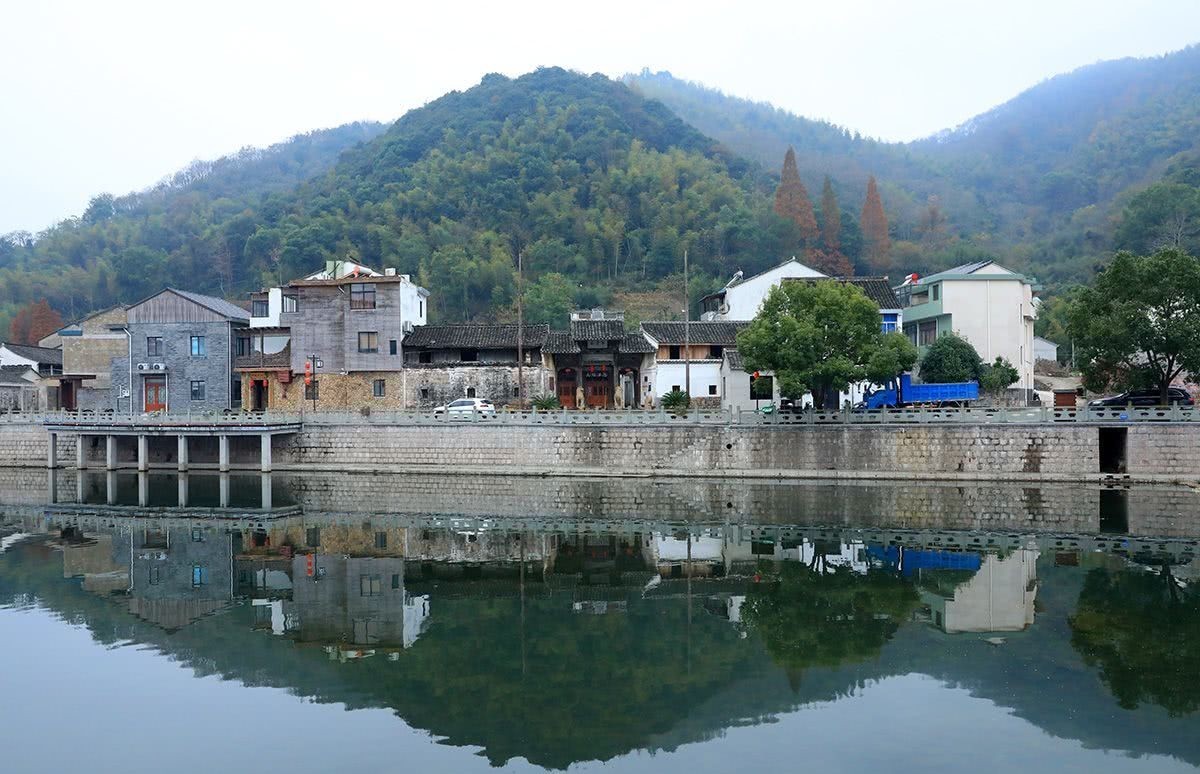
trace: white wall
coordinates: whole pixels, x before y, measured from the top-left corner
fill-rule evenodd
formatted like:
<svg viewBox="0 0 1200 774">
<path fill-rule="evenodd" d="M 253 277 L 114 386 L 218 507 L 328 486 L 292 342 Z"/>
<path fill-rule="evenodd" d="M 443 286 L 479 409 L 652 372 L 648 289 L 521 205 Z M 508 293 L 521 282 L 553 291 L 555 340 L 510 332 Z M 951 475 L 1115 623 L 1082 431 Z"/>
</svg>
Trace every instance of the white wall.
<svg viewBox="0 0 1200 774">
<path fill-rule="evenodd" d="M 763 301 L 774 286 L 778 285 L 786 278 L 817 278 L 827 276 L 794 260 L 783 265 L 753 277 L 726 290 L 725 301 L 728 311 L 715 318 L 721 320 L 744 321 L 752 320 L 756 316 Z"/>
<path fill-rule="evenodd" d="M 26 365 L 36 370 L 38 366 L 37 362 L 28 358 L 18 355 L 4 346 L 0 346 L 0 366 Z"/>
<path fill-rule="evenodd" d="M 274 327 L 278 327 L 280 323 L 280 316 L 282 305 L 282 292 L 281 288 L 275 287 L 268 289 L 268 302 L 269 312 L 267 317 L 256 317 L 250 316 L 249 328 Z"/>
<path fill-rule="evenodd" d="M 721 397 L 721 361 L 717 360 L 691 361 L 690 370 L 691 397 L 696 398 Z M 685 360 L 656 361 L 650 377 L 652 382 L 653 394 L 659 398 L 672 390 L 673 386 L 678 385 L 681 390 L 685 390 Z M 715 396 L 709 393 L 709 385 L 715 385 L 717 390 Z"/>
<path fill-rule="evenodd" d="M 1002 558 L 990 554 L 985 556 L 980 569 L 971 579 L 956 589 L 953 598 L 944 601 L 942 628 L 947 632 L 987 632 L 1020 631 L 1034 623 L 1038 551 L 1022 550 Z"/>
<path fill-rule="evenodd" d="M 409 280 L 406 274 L 404 280 L 400 286 L 400 297 L 402 321 L 417 326 L 425 325 L 428 317 L 428 292 Z"/>
<path fill-rule="evenodd" d="M 974 346 L 985 363 L 993 362 L 996 357 L 1002 357 L 1011 362 L 1021 376 L 1012 387 L 1033 389 L 1034 342 L 1034 309 L 1031 285 L 1019 280 L 978 280 L 945 281 L 941 282 L 941 295 L 944 313 L 952 314 L 951 327 Z"/>
</svg>

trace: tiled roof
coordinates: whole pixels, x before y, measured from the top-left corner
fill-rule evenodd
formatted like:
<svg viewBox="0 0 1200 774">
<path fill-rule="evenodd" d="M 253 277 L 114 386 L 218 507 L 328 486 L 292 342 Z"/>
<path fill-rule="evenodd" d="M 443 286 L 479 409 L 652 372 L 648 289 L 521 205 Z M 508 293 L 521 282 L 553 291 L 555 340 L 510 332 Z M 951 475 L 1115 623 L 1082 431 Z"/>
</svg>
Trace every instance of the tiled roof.
<svg viewBox="0 0 1200 774">
<path fill-rule="evenodd" d="M 744 370 L 744 364 L 743 359 L 738 350 L 735 348 L 724 350 L 724 354 L 729 364 L 730 370 Z"/>
<path fill-rule="evenodd" d="M 691 322 L 688 337 L 691 344 L 708 344 L 724 346 L 736 346 L 736 334 L 750 323 L 738 321 L 716 321 L 712 322 Z M 665 322 L 642 322 L 642 329 L 659 344 L 677 345 L 685 343 L 685 321 L 667 321 Z"/>
<path fill-rule="evenodd" d="M 458 324 L 460 325 L 418 326 L 403 341 L 404 347 L 430 349 L 464 348 L 487 349 L 513 349 L 517 348 L 518 326 L 514 324 Z M 550 335 L 549 325 L 524 325 L 523 346 L 532 349 L 541 349 Z"/>
<path fill-rule="evenodd" d="M 867 296 L 873 302 L 882 309 L 900 309 L 901 305 L 886 277 L 839 277 L 831 279 L 852 284 L 860 288 Z M 815 278 L 791 278 L 784 280 L 791 282 L 799 281 L 812 283 L 826 280 Z"/>
<path fill-rule="evenodd" d="M 624 321 L 615 319 L 607 320 L 572 320 L 570 335 L 576 341 L 608 341 L 621 339 L 625 336 Z"/>
<path fill-rule="evenodd" d="M 62 349 L 7 343 L 2 343 L 3 346 L 18 356 L 43 364 L 57 365 L 62 366 Z"/>
<path fill-rule="evenodd" d="M 620 341 L 618 349 L 620 353 L 634 354 L 641 353 L 651 353 L 656 351 L 654 346 L 648 341 L 642 333 L 631 333 L 625 335 Z"/>
<path fill-rule="evenodd" d="M 543 347 L 543 351 L 549 354 L 570 354 L 579 353 L 581 350 L 577 342 L 573 339 L 569 333 L 561 332 L 550 332 L 547 337 Z"/>
<path fill-rule="evenodd" d="M 167 289 L 226 318 L 245 322 L 249 322 L 249 312 L 245 309 L 225 300 L 214 297 L 173 288 Z"/>
<path fill-rule="evenodd" d="M 23 378 L 33 370 L 29 366 L 21 365 L 15 365 L 11 366 L 0 366 L 0 384 L 7 385 L 23 385 L 27 386 L 31 384 L 28 380 Z"/>
</svg>

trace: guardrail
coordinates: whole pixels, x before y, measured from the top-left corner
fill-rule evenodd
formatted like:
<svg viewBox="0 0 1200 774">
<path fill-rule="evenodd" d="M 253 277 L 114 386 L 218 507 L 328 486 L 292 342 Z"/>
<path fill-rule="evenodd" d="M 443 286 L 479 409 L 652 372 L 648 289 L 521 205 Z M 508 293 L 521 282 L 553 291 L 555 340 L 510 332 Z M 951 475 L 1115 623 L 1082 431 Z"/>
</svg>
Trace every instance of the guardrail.
<svg viewBox="0 0 1200 774">
<path fill-rule="evenodd" d="M 819 425 L 914 425 L 1037 424 L 1050 423 L 1117 424 L 1151 422 L 1200 423 L 1200 409 L 1175 405 L 1170 407 L 1082 408 L 1037 407 L 1023 408 L 919 408 L 860 411 L 844 410 L 812 410 L 766 413 L 757 411 L 698 409 L 679 413 L 663 410 L 500 410 L 493 414 L 451 414 L 409 410 L 262 412 L 239 411 L 167 414 L 162 413 L 130 415 L 107 412 L 78 412 L 0 413 L 0 424 L 61 424 L 80 423 L 126 427 L 199 424 L 238 426 L 292 423 L 320 425 L 454 425 L 464 423 L 495 425 L 615 426 L 678 425 L 806 426 Z"/>
</svg>

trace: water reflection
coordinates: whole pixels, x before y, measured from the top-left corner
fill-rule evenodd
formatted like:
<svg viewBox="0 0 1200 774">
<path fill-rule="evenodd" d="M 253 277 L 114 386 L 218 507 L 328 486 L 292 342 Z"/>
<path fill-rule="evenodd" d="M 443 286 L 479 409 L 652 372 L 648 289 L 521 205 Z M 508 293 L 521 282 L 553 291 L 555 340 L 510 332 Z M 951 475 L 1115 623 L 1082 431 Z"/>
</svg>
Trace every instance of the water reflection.
<svg viewBox="0 0 1200 774">
<path fill-rule="evenodd" d="M 636 515 L 605 522 L 547 511 L 521 518 L 420 512 L 354 513 L 278 504 L 296 498 L 272 481 L 272 508 L 262 509 L 263 477 L 228 483 L 223 510 L 220 477 L 188 478 L 188 508 L 169 507 L 171 480 L 117 480 L 86 484 L 77 502 L 6 511 L 0 534 L 0 606 L 38 604 L 86 625 L 101 642 L 132 641 L 154 647 L 206 673 L 356 707 L 386 707 L 450 744 L 478 746 L 494 765 L 521 758 L 549 768 L 709 740 L 732 728 L 844 698 L 891 676 L 922 674 L 962 686 L 1046 730 L 1095 748 L 1170 755 L 1200 765 L 1196 723 L 1200 601 L 1194 539 L 1091 534 L 822 525 L 694 516 L 695 523 Z M 662 496 L 647 487 L 643 503 Z"/>
</svg>

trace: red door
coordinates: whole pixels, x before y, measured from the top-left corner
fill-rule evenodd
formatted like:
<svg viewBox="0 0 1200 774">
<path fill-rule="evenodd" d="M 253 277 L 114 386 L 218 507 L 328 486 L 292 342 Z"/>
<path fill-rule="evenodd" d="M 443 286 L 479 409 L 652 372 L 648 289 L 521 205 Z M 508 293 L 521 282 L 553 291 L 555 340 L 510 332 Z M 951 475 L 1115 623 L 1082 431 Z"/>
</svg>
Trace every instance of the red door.
<svg viewBox="0 0 1200 774">
<path fill-rule="evenodd" d="M 147 413 L 159 411 L 164 411 L 166 407 L 166 390 L 165 377 L 153 376 L 145 377 L 144 390 L 144 409 Z"/>
<path fill-rule="evenodd" d="M 575 408 L 576 400 L 576 381 L 574 369 L 564 369 L 559 372 L 558 381 L 558 395 L 560 406 L 570 409 Z"/>
</svg>

